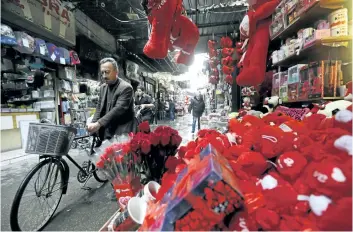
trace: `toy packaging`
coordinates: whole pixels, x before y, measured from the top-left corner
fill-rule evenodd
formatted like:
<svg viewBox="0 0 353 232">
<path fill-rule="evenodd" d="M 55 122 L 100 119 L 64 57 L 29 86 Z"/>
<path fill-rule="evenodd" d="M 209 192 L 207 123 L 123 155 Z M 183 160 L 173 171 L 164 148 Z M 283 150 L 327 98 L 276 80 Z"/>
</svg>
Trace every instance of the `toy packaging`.
<svg viewBox="0 0 353 232">
<path fill-rule="evenodd" d="M 279 92 L 280 82 L 281 72 L 273 74 L 272 85 L 272 94 L 270 95 L 275 96 L 279 96 Z"/>
<path fill-rule="evenodd" d="M 339 93 L 339 88 L 342 84 L 343 76 L 342 72 L 341 67 L 342 62 L 337 60 L 326 61 L 322 60 L 323 61 L 314 62 L 309 65 L 308 74 L 310 85 L 310 89 L 309 98 L 312 99 L 326 97 L 336 97 L 340 96 Z"/>
<path fill-rule="evenodd" d="M 300 73 L 300 69 L 306 66 L 305 64 L 300 64 L 293 66 L 288 69 L 288 101 L 297 101 L 298 99 L 298 93 L 299 81 L 300 81 L 299 77 Z"/>
<path fill-rule="evenodd" d="M 300 78 L 298 88 L 298 100 L 308 100 L 309 93 L 310 91 L 309 78 L 308 74 L 309 68 L 308 66 L 305 66 L 300 69 L 299 78 Z"/>
<path fill-rule="evenodd" d="M 185 230 L 189 231 L 204 230 L 211 230 L 216 226 L 222 224 L 225 217 L 238 208 L 241 209 L 243 200 L 236 178 L 227 160 L 221 155 L 209 144 L 200 154 L 198 161 L 190 165 L 178 174 L 179 175 L 174 186 L 157 205 L 158 210 L 147 212 L 147 218 L 150 215 L 154 217 L 153 221 L 146 220 L 139 230 L 160 231 L 178 231 Z"/>
<path fill-rule="evenodd" d="M 322 97 L 324 92 L 323 89 L 323 83 L 324 79 L 328 79 L 329 70 L 327 70 L 329 66 L 328 65 L 328 61 L 317 61 L 319 62 L 314 62 L 309 65 L 309 69 L 308 73 L 310 85 L 310 89 L 309 98 L 312 99 L 318 98 Z"/>
<path fill-rule="evenodd" d="M 288 100 L 288 73 L 286 72 L 283 73 L 285 74 L 281 76 L 280 83 L 279 96 L 282 100 L 283 102 L 287 102 Z"/>
</svg>

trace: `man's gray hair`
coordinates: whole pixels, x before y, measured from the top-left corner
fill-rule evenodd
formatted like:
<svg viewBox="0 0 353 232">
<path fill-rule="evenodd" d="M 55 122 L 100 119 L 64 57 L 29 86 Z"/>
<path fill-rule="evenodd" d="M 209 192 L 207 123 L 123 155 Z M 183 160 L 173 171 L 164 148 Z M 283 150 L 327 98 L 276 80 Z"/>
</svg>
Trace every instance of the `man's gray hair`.
<svg viewBox="0 0 353 232">
<path fill-rule="evenodd" d="M 118 65 L 114 58 L 108 57 L 109 58 L 104 58 L 101 60 L 100 61 L 100 65 L 105 64 L 103 63 L 108 63 L 108 62 L 112 64 L 116 71 L 117 69 L 118 71 Z"/>
</svg>

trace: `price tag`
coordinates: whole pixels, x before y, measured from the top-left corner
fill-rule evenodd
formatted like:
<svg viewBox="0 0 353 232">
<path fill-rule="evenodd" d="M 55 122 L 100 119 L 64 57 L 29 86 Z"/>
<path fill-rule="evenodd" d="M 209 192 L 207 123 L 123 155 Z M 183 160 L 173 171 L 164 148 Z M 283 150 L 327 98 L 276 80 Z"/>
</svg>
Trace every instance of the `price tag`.
<svg viewBox="0 0 353 232">
<path fill-rule="evenodd" d="M 23 38 L 22 41 L 23 42 L 23 46 L 29 48 L 29 42 L 27 38 Z"/>
<path fill-rule="evenodd" d="M 60 58 L 60 64 L 61 64 L 65 65 L 66 63 L 65 58 L 61 57 Z"/>
<path fill-rule="evenodd" d="M 45 47 L 41 46 L 40 47 L 40 53 L 41 55 L 45 55 Z"/>
<path fill-rule="evenodd" d="M 282 124 L 278 127 L 281 129 L 285 132 L 291 132 L 292 130 L 290 127 L 285 124 Z"/>
<path fill-rule="evenodd" d="M 51 58 L 54 62 L 56 58 L 56 57 L 57 56 L 53 53 L 51 56 Z"/>
</svg>

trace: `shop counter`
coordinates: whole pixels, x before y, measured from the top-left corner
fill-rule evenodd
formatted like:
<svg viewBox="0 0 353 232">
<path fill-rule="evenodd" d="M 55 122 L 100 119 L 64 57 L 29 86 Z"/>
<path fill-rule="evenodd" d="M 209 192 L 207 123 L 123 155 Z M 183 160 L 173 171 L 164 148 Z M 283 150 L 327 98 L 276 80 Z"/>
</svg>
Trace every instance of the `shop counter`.
<svg viewBox="0 0 353 232">
<path fill-rule="evenodd" d="M 27 140 L 28 126 L 29 122 L 39 122 L 39 112 L 0 112 L 1 120 L 1 152 L 22 148 L 22 144 L 25 144 Z"/>
</svg>

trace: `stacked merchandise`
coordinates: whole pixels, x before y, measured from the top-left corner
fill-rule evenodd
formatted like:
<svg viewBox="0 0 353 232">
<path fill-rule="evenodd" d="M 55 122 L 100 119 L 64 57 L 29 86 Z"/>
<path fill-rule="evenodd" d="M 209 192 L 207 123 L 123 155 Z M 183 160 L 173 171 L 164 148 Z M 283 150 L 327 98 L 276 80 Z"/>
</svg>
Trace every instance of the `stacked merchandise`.
<svg viewBox="0 0 353 232">
<path fill-rule="evenodd" d="M 272 88 L 272 96 L 279 96 L 283 102 L 288 102 L 305 101 L 321 99 L 325 97 L 343 97 L 345 94 L 346 87 L 342 70 L 342 61 L 338 60 L 321 60 L 323 61 L 312 62 L 308 64 L 298 64 L 291 67 L 286 71 L 276 73 L 273 75 Z"/>
<path fill-rule="evenodd" d="M 209 57 L 209 63 L 211 71 L 210 73 L 211 73 L 209 77 L 209 83 L 213 85 L 217 85 L 219 81 L 219 76 L 218 63 L 219 65 L 218 57 L 217 48 L 216 50 L 217 42 L 214 40 L 210 40 L 208 41 Z"/>
<path fill-rule="evenodd" d="M 348 8 L 343 8 L 335 11 L 324 17 L 312 22 L 313 27 L 301 28 L 297 32 L 297 36 L 285 38 L 285 42 L 280 49 L 273 52 L 272 55 L 273 64 L 279 64 L 287 59 L 299 54 L 301 51 L 311 47 L 319 42 L 322 43 L 336 42 L 336 45 L 342 45 L 347 46 L 347 41 L 349 41 L 348 20 Z M 275 14 L 273 14 L 273 20 L 270 31 L 271 31 L 271 38 L 274 39 L 286 30 L 290 26 L 295 23 L 302 14 L 311 14 L 311 10 L 321 4 L 320 1 L 295 1 L 284 1 L 278 6 Z M 341 6 L 338 2 L 336 8 L 341 8 Z"/>
<path fill-rule="evenodd" d="M 255 87 L 243 87 L 241 91 L 242 101 L 243 102 L 242 105 L 243 106 L 242 109 L 239 110 L 239 115 L 242 116 L 247 114 L 251 110 L 254 105 L 255 100 L 254 97 L 256 92 L 254 88 Z"/>
<path fill-rule="evenodd" d="M 222 64 L 222 70 L 225 77 L 224 78 L 225 82 L 230 85 L 232 85 L 233 81 L 232 73 L 234 72 L 233 61 L 232 55 L 234 51 L 232 47 L 233 47 L 233 42 L 230 37 L 226 36 L 221 38 L 222 57 L 223 57 L 221 62 Z"/>
<path fill-rule="evenodd" d="M 160 186 L 153 202 L 148 202 L 147 212 L 139 231 L 167 231 L 219 230 L 234 231 L 247 230 L 251 231 L 262 230 L 272 231 L 276 230 L 291 231 L 308 230 L 323 231 L 352 230 L 352 111 L 352 104 L 349 109 L 338 112 L 334 118 L 328 118 L 324 115 L 315 114 L 300 122 L 284 115 L 273 113 L 262 119 L 247 115 L 240 121 L 233 119 L 229 121 L 229 131 L 226 135 L 213 130 L 200 130 L 197 139 L 180 148 L 174 164 L 164 175 Z"/>
<path fill-rule="evenodd" d="M 111 182 L 116 192 L 116 196 L 120 207 L 125 208 L 128 199 L 136 195 L 140 189 L 140 183 L 146 183 L 150 181 L 155 181 L 160 182 L 163 175 L 173 161 L 176 151 L 182 140 L 177 131 L 168 126 L 160 126 L 151 132 L 148 122 L 143 122 L 139 124 L 139 132 L 134 135 L 126 136 L 118 136 L 109 141 L 104 141 L 101 147 L 97 148 L 94 158 L 97 167 L 103 171 Z"/>
<path fill-rule="evenodd" d="M 11 28 L 1 23 L 1 42 L 3 46 L 2 53 L 2 79 L 3 101 L 8 104 L 2 107 L 2 112 L 27 112 L 40 111 L 40 118 L 55 122 L 56 116 L 56 94 L 54 90 L 57 69 L 47 68 L 45 64 L 52 66 L 53 65 L 48 63 L 56 63 L 61 68 L 66 69 L 72 66 L 80 63 L 79 59 L 76 52 L 68 50 L 64 48 L 58 47 L 39 38 L 35 38 L 24 32 L 17 31 L 13 32 Z M 59 72 L 58 79 L 61 76 Z"/>
</svg>

